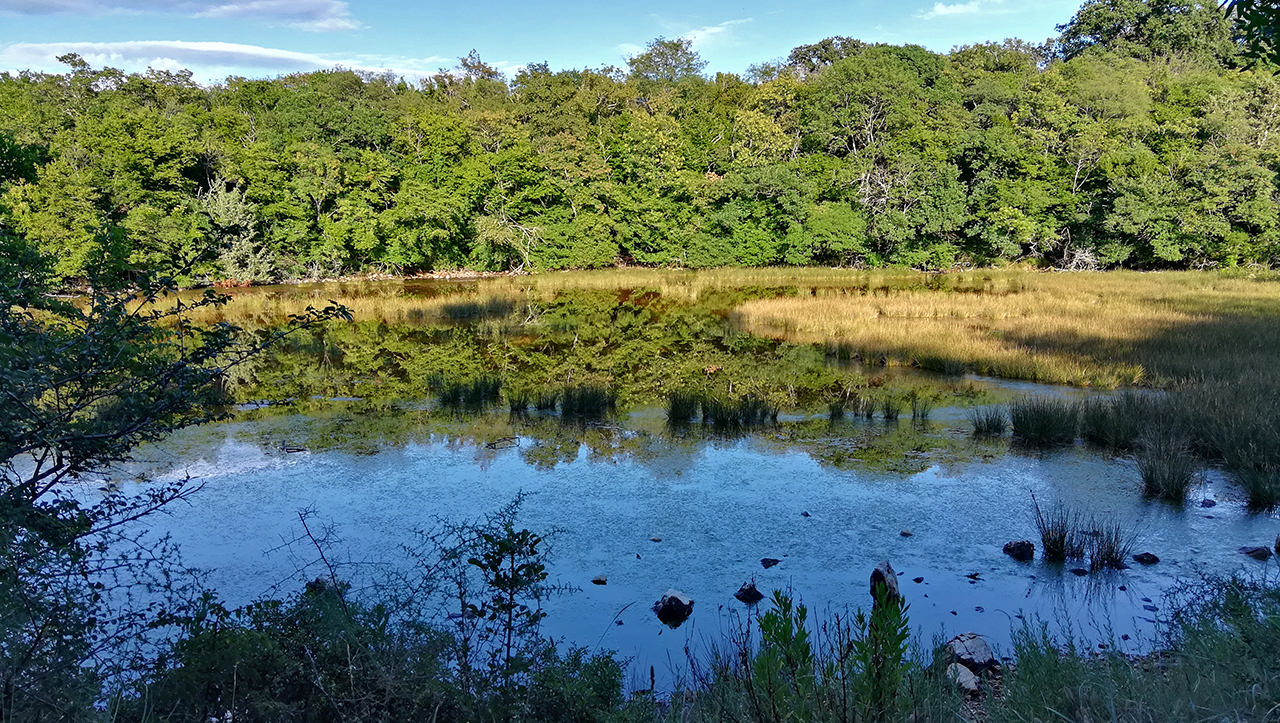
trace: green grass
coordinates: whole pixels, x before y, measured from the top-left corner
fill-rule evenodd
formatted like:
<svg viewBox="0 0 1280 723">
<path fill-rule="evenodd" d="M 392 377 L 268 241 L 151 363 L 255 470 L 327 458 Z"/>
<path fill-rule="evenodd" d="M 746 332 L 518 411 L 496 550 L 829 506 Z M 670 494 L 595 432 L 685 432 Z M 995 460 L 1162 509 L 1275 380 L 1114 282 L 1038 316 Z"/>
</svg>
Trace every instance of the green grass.
<svg viewBox="0 0 1280 723">
<path fill-rule="evenodd" d="M 1075 440 L 1078 427 L 1078 406 L 1073 402 L 1061 399 L 1039 396 L 1028 396 L 1010 403 L 1009 413 L 1013 435 L 1017 441 L 1033 446 L 1046 446 L 1070 444 Z"/>
<path fill-rule="evenodd" d="M 1084 559 L 1086 552 L 1086 541 L 1081 531 L 1081 520 L 1080 515 L 1060 504 L 1047 511 L 1043 510 L 1033 495 L 1033 504 L 1035 512 L 1035 523 L 1041 542 L 1042 555 L 1044 560 L 1051 563 L 1061 563 L 1071 560 Z"/>
<path fill-rule="evenodd" d="M 560 409 L 563 416 L 590 418 L 603 416 L 613 411 L 616 405 L 616 397 L 613 392 L 606 388 L 592 385 L 565 388 L 561 394 Z"/>
<path fill-rule="evenodd" d="M 972 425 L 974 435 L 980 437 L 988 437 L 1001 436 L 1007 431 L 1009 424 L 1008 418 L 1004 409 L 998 406 L 973 407 L 967 411 L 966 415 Z"/>
<path fill-rule="evenodd" d="M 1180 504 L 1184 502 L 1194 479 L 1196 464 L 1185 439 L 1167 434 L 1149 434 L 1141 440 L 1137 463 L 1146 495 Z"/>
</svg>

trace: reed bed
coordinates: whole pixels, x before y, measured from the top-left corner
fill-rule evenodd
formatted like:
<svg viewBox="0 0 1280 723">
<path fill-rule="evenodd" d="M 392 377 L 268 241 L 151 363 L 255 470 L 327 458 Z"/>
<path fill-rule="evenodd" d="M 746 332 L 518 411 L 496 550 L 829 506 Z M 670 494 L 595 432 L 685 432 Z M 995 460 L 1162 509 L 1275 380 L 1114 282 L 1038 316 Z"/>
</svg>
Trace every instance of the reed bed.
<svg viewBox="0 0 1280 723">
<path fill-rule="evenodd" d="M 1004 435 L 1008 428 L 1009 422 L 1004 409 L 998 406 L 973 407 L 967 411 L 967 416 L 973 427 L 973 434 L 978 437 L 991 437 Z"/>
<path fill-rule="evenodd" d="M 1141 441 L 1137 462 L 1145 494 L 1179 504 L 1183 503 L 1194 480 L 1196 465 L 1186 440 L 1169 434 L 1147 434 Z"/>
<path fill-rule="evenodd" d="M 959 364 L 973 372 L 1011 378 L 1109 388 L 1140 383 L 1163 384 L 1250 368 L 1280 354 L 1280 295 L 1275 284 L 1208 272 L 1145 273 L 1121 272 L 1055 274 L 1019 271 L 992 271 L 981 274 L 957 274 L 960 278 L 990 280 L 981 291 L 956 291 L 974 289 L 978 285 L 966 281 L 937 291 L 917 286 L 879 290 L 818 288 L 794 296 L 749 301 L 737 307 L 733 318 L 742 329 L 791 341 L 823 343 L 869 363 L 911 364 L 944 372 L 948 364 Z"/>
<path fill-rule="evenodd" d="M 1039 396 L 1028 396 L 1009 404 L 1009 416 L 1014 438 L 1021 443 L 1034 446 L 1046 446 L 1070 444 L 1075 440 L 1078 428 L 1078 405 L 1074 402 L 1062 399 Z"/>
<path fill-rule="evenodd" d="M 1080 514 L 1060 504 L 1047 511 L 1043 511 L 1033 495 L 1033 503 L 1035 514 L 1035 523 L 1041 542 L 1042 555 L 1045 562 L 1058 563 L 1084 558 L 1087 550 L 1087 542 L 1083 534 Z"/>
<path fill-rule="evenodd" d="M 588 418 L 601 417 L 614 410 L 616 403 L 616 395 L 608 389 L 600 386 L 586 385 L 566 388 L 560 393 L 560 404 L 561 414 L 565 416 Z"/>
</svg>

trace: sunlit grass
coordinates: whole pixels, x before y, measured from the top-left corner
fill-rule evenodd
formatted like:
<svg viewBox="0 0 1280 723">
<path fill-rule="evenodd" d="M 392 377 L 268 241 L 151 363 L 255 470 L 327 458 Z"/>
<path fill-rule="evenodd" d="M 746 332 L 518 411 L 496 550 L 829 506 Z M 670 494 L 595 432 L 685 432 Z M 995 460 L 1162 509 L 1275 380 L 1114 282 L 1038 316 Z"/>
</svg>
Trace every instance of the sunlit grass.
<svg viewBox="0 0 1280 723">
<path fill-rule="evenodd" d="M 1054 274 L 1019 271 L 993 271 L 955 274 L 949 285 L 895 289 L 889 286 L 803 289 L 795 296 L 748 301 L 737 308 L 733 316 L 742 329 L 775 338 L 825 344 L 844 355 L 874 363 L 907 364 L 944 371 L 947 364 L 961 364 L 970 371 L 1002 377 L 1056 383 L 1107 387 L 1219 376 L 1237 369 L 1270 365 L 1280 349 L 1280 285 L 1208 272 L 1146 273 L 1122 272 Z M 849 272 L 850 284 L 865 277 Z"/>
</svg>

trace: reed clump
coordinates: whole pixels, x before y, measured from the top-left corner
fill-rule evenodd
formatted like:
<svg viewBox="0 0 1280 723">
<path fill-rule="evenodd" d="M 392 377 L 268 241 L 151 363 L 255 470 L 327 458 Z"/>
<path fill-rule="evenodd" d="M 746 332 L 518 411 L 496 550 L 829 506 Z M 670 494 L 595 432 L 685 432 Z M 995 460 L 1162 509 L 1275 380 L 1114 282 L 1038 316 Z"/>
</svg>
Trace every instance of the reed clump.
<svg viewBox="0 0 1280 723">
<path fill-rule="evenodd" d="M 469 382 L 456 383 L 440 382 L 434 385 L 437 389 L 437 399 L 440 405 L 448 408 L 478 411 L 498 401 L 502 384 L 500 379 L 492 377 L 483 377 Z"/>
<path fill-rule="evenodd" d="M 973 435 L 979 437 L 991 437 L 1004 435 L 1008 428 L 1009 424 L 1008 418 L 1003 408 L 998 406 L 986 406 L 970 408 L 966 414 L 973 428 Z"/>
<path fill-rule="evenodd" d="M 1041 396 L 1028 396 L 1009 404 L 1009 415 L 1014 438 L 1022 443 L 1033 446 L 1048 446 L 1066 444 L 1071 444 L 1076 438 L 1079 414 L 1077 405 L 1072 401 Z"/>
<path fill-rule="evenodd" d="M 909 394 L 909 398 L 913 420 L 920 421 L 927 420 L 935 404 L 934 398 L 918 390 L 914 390 Z"/>
<path fill-rule="evenodd" d="M 1157 434 L 1152 433 L 1143 436 L 1139 445 L 1140 449 L 1137 460 L 1145 494 L 1179 504 L 1183 503 L 1194 480 L 1196 464 L 1185 439 L 1169 434 Z"/>
<path fill-rule="evenodd" d="M 1087 550 L 1087 542 L 1083 533 L 1080 514 L 1059 504 L 1047 511 L 1043 511 L 1033 495 L 1033 503 L 1035 514 L 1035 523 L 1041 542 L 1042 555 L 1045 562 L 1057 563 L 1084 558 Z"/>
<path fill-rule="evenodd" d="M 1127 390 L 1109 397 L 1089 399 L 1080 405 L 1080 435 L 1087 441 L 1113 451 L 1124 452 L 1135 448 L 1144 430 L 1150 423 L 1159 403 L 1157 399 L 1134 390 Z"/>
<path fill-rule="evenodd" d="M 679 390 L 668 393 L 666 413 L 668 422 L 674 424 L 690 424 L 698 414 L 702 403 L 702 395 L 696 392 Z"/>
<path fill-rule="evenodd" d="M 616 403 L 616 396 L 612 391 L 604 387 L 591 385 L 585 385 L 566 388 L 561 394 L 560 407 L 562 416 L 586 418 L 601 417 L 614 410 Z"/>
<path fill-rule="evenodd" d="M 721 433 L 736 432 L 771 422 L 776 421 L 778 410 L 766 401 L 752 395 L 734 400 L 727 400 L 712 396 L 702 398 L 701 407 L 703 425 Z"/>
<path fill-rule="evenodd" d="M 1119 521 L 1108 518 L 1094 518 L 1082 535 L 1088 555 L 1091 571 L 1114 570 L 1126 569 L 1129 558 L 1133 551 L 1136 541 L 1132 534 L 1124 530 Z"/>
</svg>

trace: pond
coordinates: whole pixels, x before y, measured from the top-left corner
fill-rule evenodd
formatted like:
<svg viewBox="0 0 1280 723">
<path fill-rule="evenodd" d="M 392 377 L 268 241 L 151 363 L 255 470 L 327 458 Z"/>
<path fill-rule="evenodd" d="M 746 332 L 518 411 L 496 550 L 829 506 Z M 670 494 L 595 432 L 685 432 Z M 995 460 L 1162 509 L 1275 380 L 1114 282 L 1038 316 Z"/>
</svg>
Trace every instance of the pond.
<svg viewBox="0 0 1280 723">
<path fill-rule="evenodd" d="M 694 296 L 655 289 L 558 289 L 548 292 L 472 283 L 370 292 L 410 310 L 391 322 L 370 318 L 309 333 L 233 381 L 241 410 L 228 422 L 187 431 L 142 454 L 125 488 L 192 475 L 203 489 L 152 523 L 182 545 L 186 561 L 209 571 L 208 582 L 233 604 L 290 591 L 317 575 L 313 551 L 298 543 L 300 509 L 336 532 L 328 553 L 356 583 L 408 564 L 403 548 L 441 519 L 470 520 L 524 495 L 518 522 L 533 531 L 552 532 L 551 579 L 574 588 L 548 601 L 544 632 L 574 645 L 611 649 L 632 660 L 633 685 L 647 686 L 650 666 L 663 681 L 684 668 L 686 648 L 703 655 L 748 610 L 732 594 L 752 579 L 761 590 L 790 589 L 817 613 L 869 607 L 868 576 L 877 563 L 889 559 L 897 572 L 913 628 L 926 637 L 976 631 L 1008 650 L 1011 629 L 1025 619 L 1042 620 L 1058 631 L 1136 651 L 1150 648 L 1167 591 L 1181 578 L 1263 568 L 1236 548 L 1267 543 L 1280 529 L 1276 515 L 1250 512 L 1241 493 L 1215 470 L 1203 471 L 1185 507 L 1144 499 L 1133 459 L 1110 456 L 1079 444 L 1048 450 L 1021 449 L 1007 438 L 974 440 L 964 409 L 1029 393 L 1079 397 L 1083 390 L 847 364 L 831 358 L 820 348 L 756 338 L 734 328 L 726 310 L 743 298 L 795 292 L 786 288 L 717 290 Z M 1001 551 L 1009 540 L 1036 540 L 1032 494 L 1042 507 L 1064 504 L 1086 516 L 1115 520 L 1161 562 L 1077 576 L 1068 565 L 1016 561 Z M 776 414 L 732 429 L 671 425 L 663 398 L 676 390 L 757 398 Z M 510 399 L 572 388 L 577 383 L 610 389 L 614 408 L 571 420 L 562 410 L 510 412 Z M 693 616 L 676 630 L 659 623 L 650 607 L 670 587 L 695 600 Z M 447 389 L 488 378 L 501 388 L 473 404 L 459 403 Z M 902 419 L 885 418 L 884 400 L 902 408 Z"/>
</svg>

